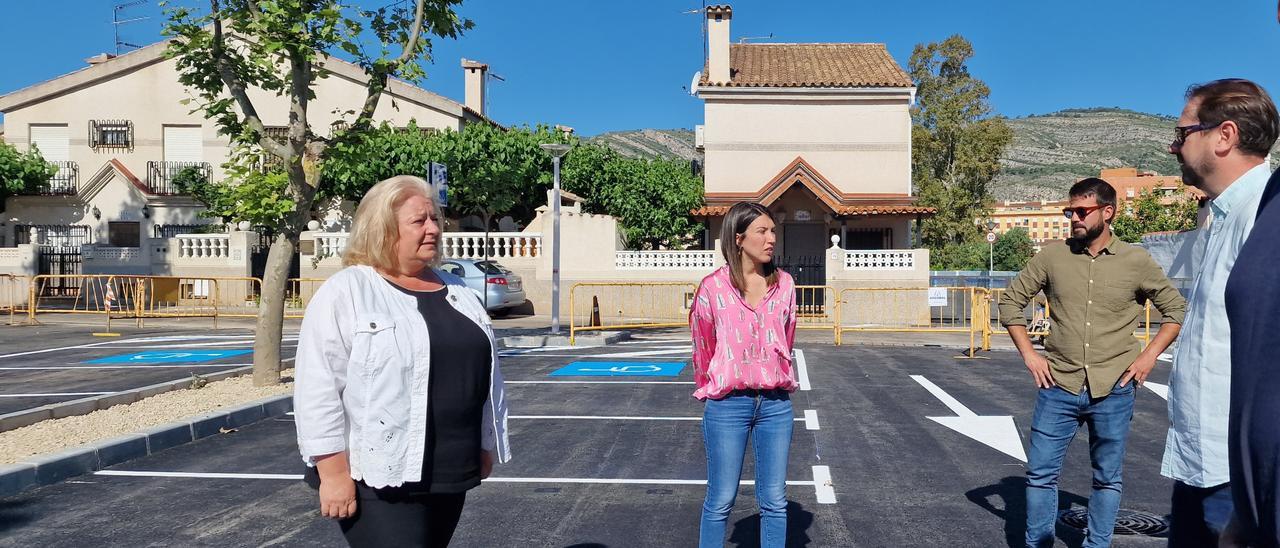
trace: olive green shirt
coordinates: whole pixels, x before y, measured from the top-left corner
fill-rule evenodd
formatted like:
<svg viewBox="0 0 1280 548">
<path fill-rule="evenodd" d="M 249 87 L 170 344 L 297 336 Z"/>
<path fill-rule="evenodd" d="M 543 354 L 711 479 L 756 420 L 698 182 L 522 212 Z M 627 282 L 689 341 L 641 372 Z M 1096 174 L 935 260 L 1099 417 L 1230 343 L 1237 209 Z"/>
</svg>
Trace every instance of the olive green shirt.
<svg viewBox="0 0 1280 548">
<path fill-rule="evenodd" d="M 999 300 L 999 310 L 1003 325 L 1027 325 L 1025 307 L 1042 290 L 1048 298 L 1051 326 L 1045 341 L 1045 351 L 1055 383 L 1076 395 L 1086 385 L 1092 397 L 1106 396 L 1141 351 L 1141 343 L 1133 336 L 1148 299 L 1164 315 L 1164 321 L 1182 324 L 1186 309 L 1186 301 L 1168 279 L 1161 268 L 1145 250 L 1122 241 L 1113 235 L 1109 244 L 1094 257 L 1086 248 L 1076 248 L 1068 243 L 1049 244 L 1032 258 Z"/>
</svg>

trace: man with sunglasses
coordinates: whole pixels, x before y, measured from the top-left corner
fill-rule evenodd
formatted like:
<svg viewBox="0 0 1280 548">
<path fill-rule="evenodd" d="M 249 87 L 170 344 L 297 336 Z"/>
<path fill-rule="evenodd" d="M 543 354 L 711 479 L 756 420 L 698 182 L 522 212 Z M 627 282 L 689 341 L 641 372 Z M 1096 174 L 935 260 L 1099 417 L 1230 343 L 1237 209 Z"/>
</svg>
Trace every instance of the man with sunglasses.
<svg viewBox="0 0 1280 548">
<path fill-rule="evenodd" d="M 1049 244 L 1029 261 L 998 302 L 1000 315 L 1038 388 L 1030 436 L 1026 496 L 1027 518 L 1026 543 L 1029 547 L 1052 546 L 1058 505 L 1057 486 L 1066 452 L 1082 422 L 1089 425 L 1093 484 L 1089 505 L 1087 547 L 1109 546 L 1122 493 L 1122 466 L 1137 385 L 1145 381 L 1160 354 L 1177 336 L 1187 303 L 1146 251 L 1115 238 L 1109 227 L 1116 213 L 1116 191 L 1103 179 L 1089 178 L 1072 186 L 1064 213 L 1071 221 L 1072 238 L 1065 244 Z M 1038 354 L 1027 333 L 1025 307 L 1042 290 L 1047 298 L 1053 327 L 1044 343 L 1045 355 Z M 1144 303 L 1150 300 L 1165 317 L 1160 329 L 1144 350 L 1134 335 Z"/>
<path fill-rule="evenodd" d="M 1251 81 L 1240 79 L 1224 79 L 1190 87 L 1169 151 L 1181 164 L 1184 183 L 1202 190 L 1210 200 L 1206 247 L 1188 297 L 1189 303 L 1182 336 L 1174 350 L 1168 398 L 1170 424 L 1161 473 L 1174 480 L 1169 547 L 1216 546 L 1233 510 L 1228 453 L 1228 423 L 1231 389 L 1232 330 L 1227 317 L 1225 294 L 1227 281 L 1240 250 L 1250 233 L 1270 171 L 1264 160 L 1280 132 L 1276 108 L 1266 91 Z"/>
</svg>

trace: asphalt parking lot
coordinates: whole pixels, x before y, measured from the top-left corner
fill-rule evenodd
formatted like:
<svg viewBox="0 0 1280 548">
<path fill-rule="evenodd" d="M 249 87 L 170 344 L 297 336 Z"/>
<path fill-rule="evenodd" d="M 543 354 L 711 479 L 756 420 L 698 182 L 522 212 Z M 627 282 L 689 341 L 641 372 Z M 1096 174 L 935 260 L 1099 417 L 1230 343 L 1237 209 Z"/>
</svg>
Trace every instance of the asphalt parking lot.
<svg viewBox="0 0 1280 548">
<path fill-rule="evenodd" d="M 801 346 L 804 388 L 793 396 L 797 419 L 788 473 L 789 546 L 1012 546 L 1021 543 L 1024 511 L 1022 459 L 1035 389 L 1015 353 L 996 351 L 986 360 L 955 360 L 957 351 L 945 348 Z M 587 547 L 686 546 L 695 543 L 706 467 L 699 425 L 701 405 L 690 397 L 693 388 L 687 339 L 652 339 L 601 348 L 506 351 L 502 362 L 510 399 L 513 463 L 495 468 L 494 477 L 471 493 L 453 545 L 472 547 L 527 546 Z M 338 525 L 318 517 L 314 491 L 302 484 L 291 417 L 283 416 L 0 501 L 0 546 L 161 545 L 206 546 L 342 546 Z M 1158 474 L 1167 421 L 1159 383 L 1140 390 L 1127 455 L 1123 509 L 1166 515 L 1171 483 Z M 1068 455 L 1060 499 L 1063 507 L 1082 507 L 1090 491 L 1087 433 L 1081 433 Z M 758 531 L 751 485 L 744 484 L 729 524 L 731 546 L 756 546 Z M 1164 539 L 1118 534 L 1114 546 L 1164 546 Z M 1081 532 L 1059 525 L 1061 545 L 1079 546 Z M 1164 383 L 1166 363 L 1150 379 Z M 750 455 L 742 478 L 752 478 Z"/>
<path fill-rule="evenodd" d="M 151 329 L 134 329 L 117 337 L 96 337 L 82 326 L 49 325 L 45 326 L 0 326 L 0 410 L 0 414 L 17 412 L 53 403 L 109 394 L 160 383 L 242 367 L 252 363 L 253 331 L 241 329 L 222 330 L 157 328 Z M 291 362 L 296 342 L 296 331 L 285 335 L 282 357 Z"/>
</svg>

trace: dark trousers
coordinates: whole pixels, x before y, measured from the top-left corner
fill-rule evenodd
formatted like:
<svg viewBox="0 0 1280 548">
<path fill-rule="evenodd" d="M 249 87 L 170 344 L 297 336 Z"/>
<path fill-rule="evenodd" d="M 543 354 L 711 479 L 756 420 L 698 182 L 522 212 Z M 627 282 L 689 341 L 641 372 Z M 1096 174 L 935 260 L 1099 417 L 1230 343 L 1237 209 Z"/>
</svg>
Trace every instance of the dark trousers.
<svg viewBox="0 0 1280 548">
<path fill-rule="evenodd" d="M 1228 483 L 1206 488 L 1194 487 L 1181 482 L 1175 482 L 1172 498 L 1168 547 L 1173 548 L 1187 548 L 1216 547 L 1220 536 L 1230 519 L 1233 507 L 1231 491 Z"/>
<path fill-rule="evenodd" d="M 465 493 L 451 494 L 407 494 L 378 492 L 378 494 L 358 497 L 356 513 L 351 518 L 338 520 L 344 536 L 351 547 L 405 547 L 442 548 L 448 546 L 459 521 L 465 501 Z"/>
</svg>

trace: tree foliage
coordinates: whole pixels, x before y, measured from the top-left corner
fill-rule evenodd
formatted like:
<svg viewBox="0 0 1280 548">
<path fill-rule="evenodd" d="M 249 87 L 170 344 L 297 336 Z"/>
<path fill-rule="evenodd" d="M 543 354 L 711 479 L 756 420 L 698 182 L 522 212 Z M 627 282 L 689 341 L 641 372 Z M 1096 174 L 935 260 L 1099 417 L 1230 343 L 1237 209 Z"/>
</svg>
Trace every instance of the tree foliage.
<svg viewBox="0 0 1280 548">
<path fill-rule="evenodd" d="M 322 183 L 320 166 L 332 145 L 352 139 L 372 128 L 372 116 L 392 76 L 415 82 L 424 78 L 423 63 L 430 61 L 431 36 L 452 38 L 473 25 L 453 12 L 460 0 L 415 0 L 411 2 L 379 3 L 383 8 L 363 9 L 332 0 L 210 0 L 208 12 L 184 6 L 166 6 L 165 36 L 171 39 L 166 53 L 175 60 L 180 82 L 191 92 L 193 106 L 237 146 L 253 147 L 278 159 L 282 170 L 274 174 L 251 169 L 231 173 L 229 182 L 241 192 L 247 213 L 270 219 L 275 208 L 288 202 L 291 210 L 275 219 L 275 234 L 263 279 L 254 356 L 254 381 L 256 385 L 278 384 L 285 293 L 289 267 L 297 248 L 298 236 L 310 219 L 312 206 Z M 364 102 L 346 111 L 347 123 L 317 130 L 311 125 L 309 106 L 316 97 L 315 84 L 329 75 L 326 64 L 335 62 L 333 55 L 344 55 L 366 71 Z M 282 139 L 269 136 L 251 89 L 286 98 L 288 105 L 287 135 Z"/>
<path fill-rule="evenodd" d="M 30 151 L 25 153 L 18 151 L 14 146 L 0 141 L 0 211 L 5 210 L 5 202 L 9 196 L 24 193 L 34 192 L 47 185 L 50 178 L 56 174 L 57 170 L 55 166 L 44 161 L 37 148 L 33 146 Z"/>
<path fill-rule="evenodd" d="M 1121 207 L 1112 224 L 1113 234 L 1124 241 L 1134 243 L 1139 242 L 1144 234 L 1154 232 L 1190 230 L 1196 228 L 1198 205 L 1195 199 L 1178 190 L 1176 197 L 1166 203 L 1162 203 L 1162 197 L 1145 190 L 1137 197 L 1124 203 Z"/>
<path fill-rule="evenodd" d="M 917 103 L 912 108 L 912 155 L 913 183 L 921 205 L 937 207 L 937 214 L 923 222 L 922 232 L 925 245 L 937 252 L 949 244 L 961 244 L 978 240 L 982 234 L 973 219 L 985 218 L 990 198 L 989 184 L 1000 170 L 999 160 L 1005 148 L 1012 140 L 1012 131 L 1001 117 L 993 115 L 988 100 L 990 90 L 982 81 L 970 74 L 967 63 L 974 53 L 972 45 L 961 36 L 955 34 L 942 42 L 916 46 L 909 62 L 909 72 L 917 87 Z"/>
<path fill-rule="evenodd" d="M 1014 228 L 1000 235 L 994 244 L 989 244 L 984 240 L 976 240 L 959 243 L 947 243 L 931 253 L 931 270 L 958 270 L 985 271 L 993 264 L 994 271 L 1020 271 L 1034 254 L 1034 244 L 1024 228 Z"/>
<path fill-rule="evenodd" d="M 994 269 L 998 271 L 1021 271 L 1034 253 L 1034 244 L 1025 228 L 1018 227 L 1007 231 L 999 236 L 993 247 Z"/>
<path fill-rule="evenodd" d="M 703 203 L 703 181 L 693 174 L 687 162 L 678 160 L 627 158 L 607 147 L 579 142 L 566 157 L 562 172 L 562 184 L 566 190 L 582 195 L 589 200 L 583 207 L 587 212 L 608 214 L 619 219 L 627 247 L 637 249 L 680 248 L 688 245 L 701 228 L 689 213 Z"/>
</svg>

